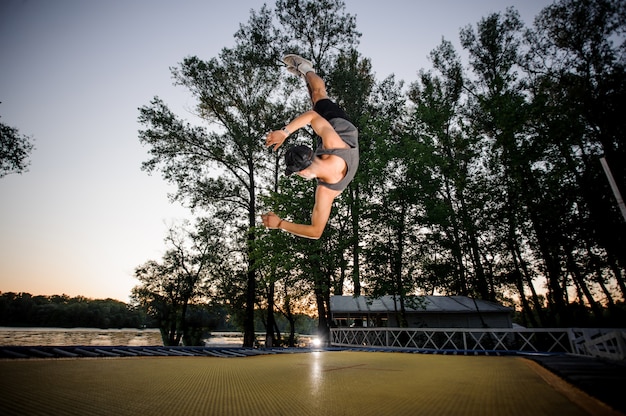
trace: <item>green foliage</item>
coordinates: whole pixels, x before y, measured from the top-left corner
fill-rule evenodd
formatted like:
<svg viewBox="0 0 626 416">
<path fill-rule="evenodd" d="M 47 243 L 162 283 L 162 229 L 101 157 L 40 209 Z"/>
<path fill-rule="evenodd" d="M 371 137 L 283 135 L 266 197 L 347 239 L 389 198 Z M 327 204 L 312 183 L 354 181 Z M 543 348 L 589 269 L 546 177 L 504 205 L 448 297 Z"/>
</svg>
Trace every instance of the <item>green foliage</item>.
<svg viewBox="0 0 626 416">
<path fill-rule="evenodd" d="M 434 293 L 469 295 L 491 300 L 517 299 L 523 321 L 531 325 L 574 325 L 593 316 L 593 322 L 619 315 L 619 297 L 626 297 L 626 224 L 621 217 L 597 159 L 606 157 L 621 188 L 626 181 L 624 136 L 626 132 L 626 69 L 623 55 L 626 30 L 626 5 L 618 0 L 560 0 L 543 10 L 530 28 L 525 26 L 514 9 L 492 14 L 461 30 L 459 38 L 468 64 L 446 39 L 429 54 L 434 67 L 419 70 L 418 79 L 407 88 L 393 76 L 378 82 L 372 73 L 369 58 L 359 55 L 356 20 L 339 0 L 277 0 L 274 11 L 263 5 L 235 35 L 236 46 L 207 61 L 189 56 L 172 72 L 177 85 L 187 88 L 197 100 L 196 112 L 210 128 L 191 126 L 170 111 L 158 97 L 140 110 L 141 141 L 149 147 L 150 157 L 143 169 L 159 172 L 178 188 L 175 197 L 224 221 L 221 243 L 229 249 L 210 284 L 212 299 L 228 308 L 231 322 L 243 326 L 249 335 L 254 329 L 254 308 L 270 339 L 279 337 L 274 312 L 281 312 L 294 335 L 295 316 L 308 305 L 315 304 L 322 333 L 329 324 L 328 298 L 333 294 L 396 295 L 402 309 L 413 294 Z M 317 71 L 325 77 L 330 95 L 344 107 L 358 128 L 361 159 L 357 177 L 336 202 L 324 236 L 315 242 L 256 227 L 260 210 L 271 210 L 292 221 L 308 222 L 313 201 L 313 185 L 282 175 L 282 151 L 271 153 L 262 147 L 264 133 L 280 127 L 309 106 L 304 87 L 282 70 L 279 57 L 294 51 L 313 59 Z M 310 144 L 315 139 L 305 129 L 288 140 Z M 586 304 L 584 313 L 574 305 Z"/>
<path fill-rule="evenodd" d="M 29 163 L 28 158 L 34 147 L 31 137 L 20 134 L 18 129 L 0 122 L 0 178 L 12 173 L 22 173 L 27 170 Z"/>
<path fill-rule="evenodd" d="M 70 297 L 66 295 L 40 296 L 34 296 L 28 293 L 21 293 L 5 292 L 0 295 L 0 326 L 23 327 L 53 327 L 70 328 L 75 327 L 98 328 L 132 328 L 151 327 L 153 322 L 142 310 L 114 299 L 89 299 L 81 296 L 75 297 Z"/>
<path fill-rule="evenodd" d="M 567 313 L 568 321 L 564 322 L 560 322 L 561 315 L 550 316 L 550 321 L 554 323 L 554 327 L 569 327 L 573 321 L 576 327 L 587 328 L 623 328 L 626 317 L 626 304 L 623 302 L 619 302 L 614 305 L 601 308 L 601 313 L 599 314 L 587 305 L 580 303 L 570 303 L 565 306 Z M 522 311 L 516 311 L 513 321 L 525 327 L 534 327 L 538 326 L 530 323 L 527 315 Z M 534 314 L 532 321 L 536 322 L 540 321 L 539 311 L 535 310 L 531 313 Z M 542 310 L 542 312 L 551 315 L 555 312 L 552 308 L 547 310 Z"/>
<path fill-rule="evenodd" d="M 357 43 L 361 35 L 356 29 L 356 16 L 346 13 L 344 0 L 276 0 L 276 14 L 284 35 L 281 53 L 290 53 L 299 52 L 313 60 L 321 74 L 325 74 L 330 64 L 336 57 L 352 49 Z"/>
<path fill-rule="evenodd" d="M 221 277 L 224 271 L 222 264 L 227 255 L 224 249 L 221 223 L 214 221 L 205 220 L 198 222 L 196 229 L 191 231 L 182 227 L 178 229 L 171 229 L 167 241 L 171 248 L 164 254 L 162 262 L 150 261 L 136 268 L 135 275 L 141 284 L 132 289 L 132 300 L 155 320 L 161 332 L 164 345 L 178 345 L 182 341 L 187 345 L 195 345 L 213 325 L 211 316 L 197 306 L 199 300 L 211 299 L 215 282 Z"/>
</svg>

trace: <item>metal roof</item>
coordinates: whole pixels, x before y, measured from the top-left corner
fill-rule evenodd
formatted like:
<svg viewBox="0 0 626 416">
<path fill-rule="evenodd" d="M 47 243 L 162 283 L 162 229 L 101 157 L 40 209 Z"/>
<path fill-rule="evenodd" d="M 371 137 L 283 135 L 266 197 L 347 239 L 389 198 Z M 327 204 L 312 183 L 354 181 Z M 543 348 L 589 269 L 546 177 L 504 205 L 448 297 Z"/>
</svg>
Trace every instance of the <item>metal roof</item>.
<svg viewBox="0 0 626 416">
<path fill-rule="evenodd" d="M 482 313 L 509 313 L 513 310 L 497 303 L 478 299 L 474 299 L 464 296 L 410 296 L 405 304 L 405 310 L 408 312 L 423 313 L 474 313 L 478 311 Z M 370 313 L 395 313 L 396 309 L 393 296 L 384 296 L 380 298 L 373 298 L 362 296 L 357 297 L 349 296 L 331 296 L 330 301 L 330 308 L 333 313 L 355 313 L 359 312 Z M 399 299 L 395 301 L 399 310 Z"/>
</svg>

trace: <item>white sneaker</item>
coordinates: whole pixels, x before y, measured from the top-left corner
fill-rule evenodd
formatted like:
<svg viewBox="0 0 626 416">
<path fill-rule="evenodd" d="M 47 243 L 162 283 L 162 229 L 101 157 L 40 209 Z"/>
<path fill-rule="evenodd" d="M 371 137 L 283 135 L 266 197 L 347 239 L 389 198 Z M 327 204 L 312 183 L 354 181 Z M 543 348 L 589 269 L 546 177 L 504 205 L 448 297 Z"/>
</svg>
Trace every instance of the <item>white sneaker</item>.
<svg viewBox="0 0 626 416">
<path fill-rule="evenodd" d="M 297 71 L 303 75 L 306 75 L 307 72 L 314 71 L 313 67 L 312 62 L 305 59 L 297 55 L 293 54 L 288 54 L 283 57 L 283 61 L 287 66 L 288 71 L 289 67 L 293 67 Z M 290 70 L 290 72 L 294 72 Z"/>
<path fill-rule="evenodd" d="M 306 77 L 299 71 L 298 71 L 296 67 L 288 65 L 286 68 L 288 72 L 298 77 Z"/>
</svg>

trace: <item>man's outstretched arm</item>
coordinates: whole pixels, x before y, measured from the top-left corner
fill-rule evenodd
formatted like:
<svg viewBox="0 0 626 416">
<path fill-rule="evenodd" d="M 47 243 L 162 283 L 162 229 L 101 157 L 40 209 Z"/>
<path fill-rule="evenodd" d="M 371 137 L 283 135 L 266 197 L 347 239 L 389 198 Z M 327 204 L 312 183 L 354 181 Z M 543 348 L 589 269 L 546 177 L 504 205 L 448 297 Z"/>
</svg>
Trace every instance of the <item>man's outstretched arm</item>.
<svg viewBox="0 0 626 416">
<path fill-rule="evenodd" d="M 311 110 L 302 114 L 294 119 L 289 123 L 285 126 L 283 130 L 279 130 L 273 131 L 268 134 L 266 138 L 266 147 L 270 147 L 274 146 L 272 150 L 277 150 L 283 143 L 288 136 L 303 127 L 310 124 L 314 117 L 318 116 L 316 112 Z"/>
<path fill-rule="evenodd" d="M 300 224 L 287 221 L 281 219 L 272 212 L 262 216 L 263 222 L 266 227 L 275 229 L 279 228 L 298 236 L 313 239 L 319 239 L 323 232 L 330 216 L 332 205 L 335 198 L 341 192 L 332 190 L 322 186 L 318 186 L 315 195 L 315 203 L 311 218 L 311 224 Z"/>
</svg>

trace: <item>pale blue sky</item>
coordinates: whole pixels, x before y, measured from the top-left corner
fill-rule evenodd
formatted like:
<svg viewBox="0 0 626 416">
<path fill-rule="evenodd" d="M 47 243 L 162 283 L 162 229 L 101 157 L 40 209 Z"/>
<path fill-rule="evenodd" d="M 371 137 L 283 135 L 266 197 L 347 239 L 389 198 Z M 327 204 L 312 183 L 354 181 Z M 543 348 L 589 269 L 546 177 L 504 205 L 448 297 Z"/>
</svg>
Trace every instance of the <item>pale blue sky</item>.
<svg viewBox="0 0 626 416">
<path fill-rule="evenodd" d="M 189 215 L 187 210 L 168 202 L 167 193 L 173 190 L 157 175 L 149 176 L 139 168 L 148 155 L 138 140 L 137 109 L 157 94 L 177 113 L 188 118 L 195 103 L 183 88 L 172 86 L 169 68 L 192 54 L 204 59 L 215 57 L 223 47 L 232 46 L 237 27 L 248 20 L 250 9 L 258 10 L 265 1 L 149 0 L 3 0 L 0 5 L 0 121 L 36 139 L 29 172 L 0 178 L 0 292 L 27 292 L 46 295 L 63 294 L 128 301 L 131 288 L 137 283 L 133 276 L 135 267 L 151 259 L 159 260 L 165 249 L 163 239 L 170 224 Z M 458 28 L 477 23 L 480 18 L 514 5 L 528 24 L 550 0 L 441 0 L 437 1 L 377 0 L 346 0 L 347 12 L 357 15 L 357 28 L 362 34 L 360 52 L 371 59 L 378 80 L 393 73 L 408 83 L 415 81 L 418 70 L 431 67 L 426 57 L 445 37 L 458 47 Z"/>
</svg>

